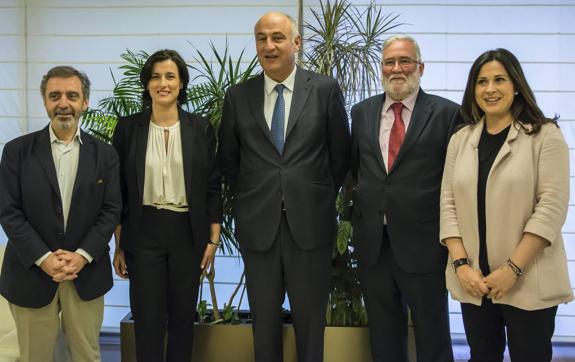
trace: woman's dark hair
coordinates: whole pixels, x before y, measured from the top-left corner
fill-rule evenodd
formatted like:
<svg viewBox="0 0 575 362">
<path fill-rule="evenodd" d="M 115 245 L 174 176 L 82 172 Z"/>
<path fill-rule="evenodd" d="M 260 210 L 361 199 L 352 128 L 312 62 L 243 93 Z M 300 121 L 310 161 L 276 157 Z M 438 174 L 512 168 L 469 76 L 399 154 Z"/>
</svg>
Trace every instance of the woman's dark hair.
<svg viewBox="0 0 575 362">
<path fill-rule="evenodd" d="M 552 119 L 546 118 L 536 102 L 533 92 L 529 86 L 520 64 L 516 57 L 509 51 L 502 48 L 486 51 L 477 58 L 473 64 L 470 70 L 466 87 L 463 97 L 461 110 L 460 111 L 465 123 L 470 124 L 476 124 L 485 113 L 479 107 L 475 99 L 475 87 L 479 73 L 483 65 L 492 61 L 497 61 L 502 64 L 509 76 L 516 92 L 510 111 L 514 121 L 517 120 L 519 124 L 526 134 L 536 134 L 540 129 L 543 124 L 550 122 L 557 125 L 557 115 Z M 530 124 L 533 128 L 530 130 L 523 125 Z"/>
<path fill-rule="evenodd" d="M 151 97 L 147 88 L 149 82 L 151 78 L 154 64 L 161 61 L 172 60 L 177 66 L 182 87 L 179 91 L 178 100 L 179 105 L 187 103 L 187 89 L 190 78 L 186 63 L 177 51 L 168 49 L 164 49 L 155 52 L 148 58 L 142 68 L 140 75 L 140 80 L 144 90 L 142 96 L 144 106 L 149 106 L 151 103 Z"/>
</svg>

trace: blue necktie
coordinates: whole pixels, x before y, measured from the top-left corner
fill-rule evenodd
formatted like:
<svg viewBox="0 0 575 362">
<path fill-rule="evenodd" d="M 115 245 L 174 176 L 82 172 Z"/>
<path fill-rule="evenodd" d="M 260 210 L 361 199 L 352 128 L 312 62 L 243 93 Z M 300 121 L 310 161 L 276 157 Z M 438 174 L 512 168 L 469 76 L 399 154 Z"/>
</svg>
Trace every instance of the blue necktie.
<svg viewBox="0 0 575 362">
<path fill-rule="evenodd" d="M 276 90 L 278 94 L 274 108 L 272 118 L 271 127 L 271 131 L 272 141 L 277 150 L 280 155 L 283 153 L 284 141 L 284 134 L 285 112 L 285 107 L 283 95 L 283 91 L 285 87 L 283 84 L 277 84 L 274 89 Z"/>
</svg>

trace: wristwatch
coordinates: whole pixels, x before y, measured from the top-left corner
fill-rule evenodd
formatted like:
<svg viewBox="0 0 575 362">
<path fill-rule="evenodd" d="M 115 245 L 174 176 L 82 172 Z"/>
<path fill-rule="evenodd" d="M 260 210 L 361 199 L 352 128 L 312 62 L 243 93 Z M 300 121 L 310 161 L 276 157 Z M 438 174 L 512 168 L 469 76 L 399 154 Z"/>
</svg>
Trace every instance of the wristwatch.
<svg viewBox="0 0 575 362">
<path fill-rule="evenodd" d="M 463 265 L 470 265 L 470 262 L 468 258 L 459 258 L 461 259 L 454 260 L 451 264 L 455 272 L 457 269 L 457 268 Z"/>
</svg>

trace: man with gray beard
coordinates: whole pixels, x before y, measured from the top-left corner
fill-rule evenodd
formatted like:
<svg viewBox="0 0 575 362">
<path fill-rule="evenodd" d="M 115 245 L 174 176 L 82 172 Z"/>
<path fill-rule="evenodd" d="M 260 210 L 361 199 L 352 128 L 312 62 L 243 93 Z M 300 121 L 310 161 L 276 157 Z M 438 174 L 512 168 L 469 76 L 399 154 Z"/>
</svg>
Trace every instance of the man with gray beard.
<svg viewBox="0 0 575 362">
<path fill-rule="evenodd" d="M 439 241 L 439 208 L 440 188 L 445 156 L 450 136 L 458 119 L 458 105 L 446 99 L 423 92 L 420 88 L 420 80 L 424 67 L 417 42 L 409 36 L 395 35 L 384 41 L 381 68 L 384 93 L 364 100 L 352 108 L 352 172 L 355 184 L 353 222 L 355 245 L 359 261 L 359 275 L 368 313 L 372 356 L 374 361 L 403 362 L 408 361 L 407 346 L 408 308 L 411 313 L 419 362 L 453 362 L 444 272 L 448 254 Z"/>
</svg>

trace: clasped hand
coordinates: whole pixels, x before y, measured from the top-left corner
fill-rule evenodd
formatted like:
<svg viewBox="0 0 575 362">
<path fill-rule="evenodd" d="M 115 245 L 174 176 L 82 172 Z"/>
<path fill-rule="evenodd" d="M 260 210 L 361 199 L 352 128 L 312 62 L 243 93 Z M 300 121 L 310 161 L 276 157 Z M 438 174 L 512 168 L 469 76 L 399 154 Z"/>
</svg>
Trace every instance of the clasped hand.
<svg viewBox="0 0 575 362">
<path fill-rule="evenodd" d="M 40 266 L 43 271 L 51 277 L 53 281 L 58 282 L 69 280 L 73 280 L 77 278 L 79 273 L 88 262 L 82 255 L 78 253 L 60 249 L 56 250 L 58 251 L 53 252 L 42 262 Z"/>
<path fill-rule="evenodd" d="M 457 269 L 456 273 L 458 277 L 459 281 L 465 292 L 475 297 L 481 297 L 486 296 L 495 300 L 502 298 L 513 286 L 518 278 L 511 269 L 505 265 L 492 272 L 487 276 L 483 276 L 480 270 L 474 269 L 467 265 L 463 265 Z"/>
</svg>

